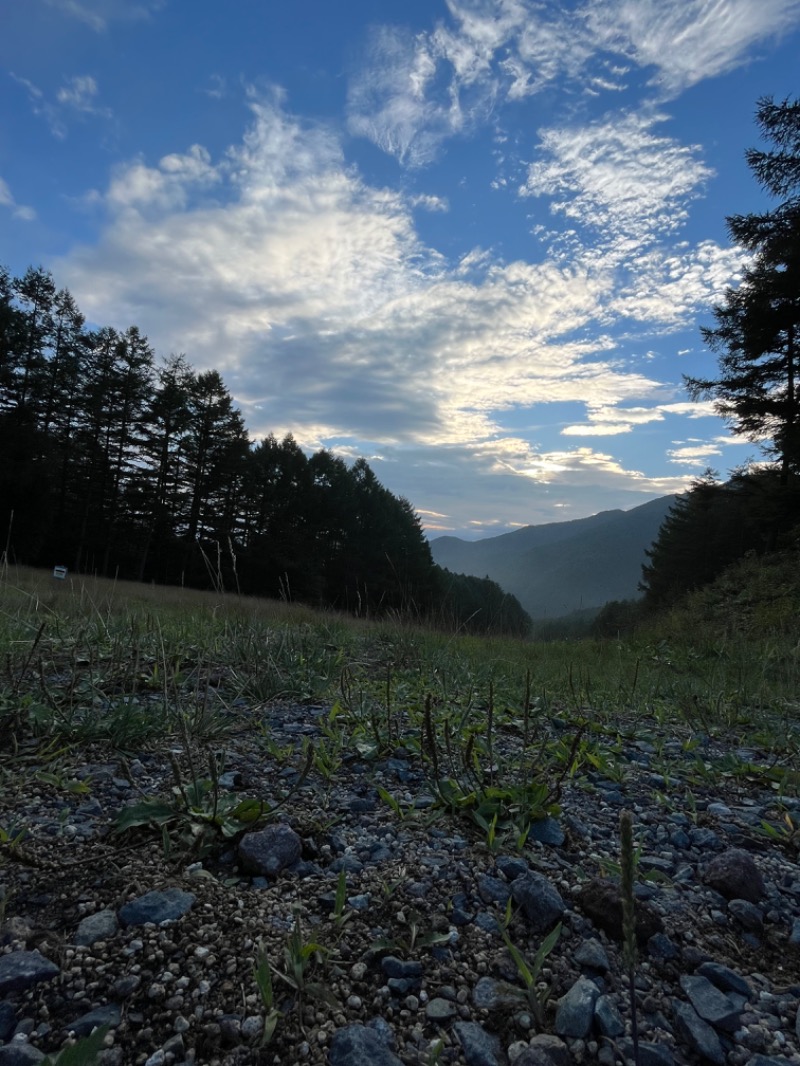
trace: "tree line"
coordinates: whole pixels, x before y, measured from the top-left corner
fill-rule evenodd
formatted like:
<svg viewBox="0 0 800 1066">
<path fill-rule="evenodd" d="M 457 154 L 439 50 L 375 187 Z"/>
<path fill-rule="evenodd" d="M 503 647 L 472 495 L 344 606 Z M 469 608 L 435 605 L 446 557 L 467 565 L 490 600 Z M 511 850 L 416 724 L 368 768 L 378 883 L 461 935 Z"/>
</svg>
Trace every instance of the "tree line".
<svg viewBox="0 0 800 1066">
<path fill-rule="evenodd" d="M 721 302 L 713 311 L 715 326 L 701 329 L 704 341 L 718 357 L 716 377 L 684 379 L 691 399 L 712 399 L 716 410 L 736 434 L 760 446 L 766 461 L 736 471 L 724 482 L 708 470 L 671 509 L 643 565 L 642 602 L 610 603 L 597 619 L 596 630 L 601 636 L 625 629 L 653 613 L 669 607 L 685 593 L 708 584 L 749 551 L 761 555 L 800 546 L 800 99 L 778 101 L 766 96 L 757 102 L 756 120 L 766 147 L 749 149 L 744 156 L 758 184 L 776 202 L 770 210 L 727 217 L 727 228 L 732 239 L 750 254 L 739 285 L 727 289 Z"/>
<path fill-rule="evenodd" d="M 326 449 L 307 456 L 291 436 L 251 441 L 242 415 L 216 369 L 197 373 L 182 354 L 160 361 L 138 327 L 90 329 L 68 289 L 58 289 L 50 272 L 32 266 L 19 278 L 0 268 L 0 547 L 8 559 L 36 566 L 65 565 L 77 571 L 158 583 L 218 588 L 301 601 L 365 614 L 410 610 L 476 631 L 525 632 L 529 620 L 517 601 L 491 582 L 451 574 L 434 565 L 419 519 L 409 502 L 384 488 L 364 458 L 349 465 Z"/>
</svg>

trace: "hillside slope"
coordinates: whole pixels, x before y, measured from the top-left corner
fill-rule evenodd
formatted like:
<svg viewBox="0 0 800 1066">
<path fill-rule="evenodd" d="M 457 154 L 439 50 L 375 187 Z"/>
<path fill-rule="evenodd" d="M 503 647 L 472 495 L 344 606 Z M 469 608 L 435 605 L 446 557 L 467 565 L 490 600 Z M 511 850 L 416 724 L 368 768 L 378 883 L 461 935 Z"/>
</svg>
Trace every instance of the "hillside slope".
<svg viewBox="0 0 800 1066">
<path fill-rule="evenodd" d="M 448 536 L 431 540 L 431 549 L 435 563 L 452 571 L 482 577 L 488 576 L 517 598 L 532 618 L 555 618 L 583 609 L 601 606 L 608 601 L 636 597 L 646 550 L 655 539 L 664 517 L 676 498 L 672 495 L 654 500 L 627 511 L 615 510 L 600 513 L 584 519 L 526 527 L 500 536 L 474 542 Z"/>
</svg>

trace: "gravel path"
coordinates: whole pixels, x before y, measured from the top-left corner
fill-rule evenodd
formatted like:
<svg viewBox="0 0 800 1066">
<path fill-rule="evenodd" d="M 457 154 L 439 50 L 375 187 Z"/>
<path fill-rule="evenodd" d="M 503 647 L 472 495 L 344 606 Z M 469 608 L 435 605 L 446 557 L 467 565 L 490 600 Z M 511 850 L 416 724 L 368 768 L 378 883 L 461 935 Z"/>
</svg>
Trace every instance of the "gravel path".
<svg viewBox="0 0 800 1066">
<path fill-rule="evenodd" d="M 800 871 L 784 810 L 800 825 L 800 802 L 785 797 L 780 810 L 766 771 L 767 754 L 713 742 L 696 762 L 679 738 L 668 736 L 656 761 L 657 723 L 624 742 L 612 779 L 587 765 L 562 786 L 560 817 L 540 822 L 520 851 L 511 839 L 489 842 L 474 824 L 436 807 L 419 764 L 403 749 L 371 761 L 348 752 L 329 780 L 314 768 L 267 830 L 224 842 L 202 860 L 142 829 L 114 835 L 111 823 L 121 809 L 145 796 L 167 795 L 174 781 L 170 753 L 186 771 L 188 754 L 179 743 L 125 761 L 109 750 L 89 749 L 48 778 L 46 763 L 22 753 L 0 788 L 0 827 L 26 826 L 25 839 L 3 843 L 0 854 L 4 917 L 0 939 L 0 1065 L 35 1062 L 100 1024 L 109 1026 L 99 1061 L 109 1065 L 322 1063 L 343 1066 L 447 1063 L 459 1066 L 561 1066 L 632 1061 L 630 997 L 621 946 L 615 875 L 620 809 L 632 810 L 639 856 L 636 1000 L 642 1066 L 705 1063 L 760 1066 L 800 1061 Z M 263 730 L 245 728 L 221 741 L 223 797 L 272 799 L 298 781 L 299 744 L 319 736 L 321 707 L 268 707 L 269 737 L 288 752 L 284 760 L 266 751 Z M 529 962 L 560 921 L 561 931 L 529 995 L 502 933 Z M 257 985 L 255 967 L 270 959 L 275 1008 L 271 1019 Z M 346 903 L 336 907 L 339 883 L 345 886 Z M 69 791 L 73 777 L 89 790 Z M 265 1021 L 275 1029 L 264 1044 Z"/>
</svg>

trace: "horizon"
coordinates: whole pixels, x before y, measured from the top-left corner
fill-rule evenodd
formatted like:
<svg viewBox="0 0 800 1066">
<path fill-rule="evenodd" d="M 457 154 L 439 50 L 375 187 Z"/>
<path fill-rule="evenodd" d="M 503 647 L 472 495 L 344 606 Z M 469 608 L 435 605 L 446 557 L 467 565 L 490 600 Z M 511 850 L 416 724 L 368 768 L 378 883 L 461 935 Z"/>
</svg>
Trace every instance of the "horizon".
<svg viewBox="0 0 800 1066">
<path fill-rule="evenodd" d="M 291 433 L 306 452 L 326 448 L 350 461 L 363 454 L 386 489 L 411 501 L 430 541 L 446 534 L 475 542 L 522 528 L 628 509 L 685 489 L 709 466 L 724 474 L 761 455 L 757 445 L 734 438 L 708 402 L 690 402 L 681 375 L 714 376 L 717 358 L 702 345 L 700 330 L 746 261 L 726 236 L 725 216 L 764 209 L 768 203 L 746 167 L 744 152 L 760 143 L 753 116 L 760 96 L 795 97 L 800 0 L 681 0 L 667 7 L 654 0 L 582 0 L 568 4 L 527 0 L 386 0 L 380 7 L 357 0 L 342 11 L 320 0 L 269 10 L 197 0 L 190 11 L 170 0 L 30 0 L 7 11 L 0 57 L 5 136 L 0 142 L 0 261 L 15 274 L 42 263 L 96 325 L 138 326 L 162 358 L 183 351 L 195 370 L 218 369 L 254 437 Z"/>
</svg>

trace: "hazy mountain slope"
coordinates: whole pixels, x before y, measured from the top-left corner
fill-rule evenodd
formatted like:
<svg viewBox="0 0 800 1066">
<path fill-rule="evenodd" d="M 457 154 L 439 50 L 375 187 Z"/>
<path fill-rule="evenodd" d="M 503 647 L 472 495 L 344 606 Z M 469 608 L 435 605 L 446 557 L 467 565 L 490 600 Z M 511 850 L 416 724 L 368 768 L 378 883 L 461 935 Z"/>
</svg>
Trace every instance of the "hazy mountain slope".
<svg viewBox="0 0 800 1066">
<path fill-rule="evenodd" d="M 454 537 L 440 537 L 430 542 L 434 561 L 452 571 L 490 578 L 516 597 L 533 618 L 558 617 L 582 608 L 601 606 L 610 600 L 636 597 L 645 550 L 653 543 L 664 517 L 676 497 L 668 496 L 647 503 L 628 511 L 615 510 L 601 513 L 585 519 L 528 527 L 496 537 L 469 543 Z"/>
</svg>

